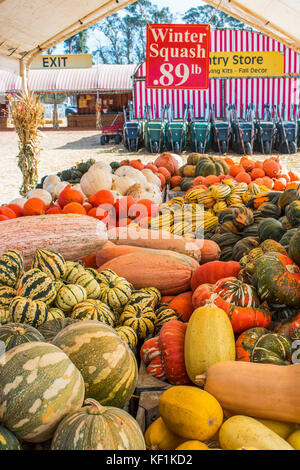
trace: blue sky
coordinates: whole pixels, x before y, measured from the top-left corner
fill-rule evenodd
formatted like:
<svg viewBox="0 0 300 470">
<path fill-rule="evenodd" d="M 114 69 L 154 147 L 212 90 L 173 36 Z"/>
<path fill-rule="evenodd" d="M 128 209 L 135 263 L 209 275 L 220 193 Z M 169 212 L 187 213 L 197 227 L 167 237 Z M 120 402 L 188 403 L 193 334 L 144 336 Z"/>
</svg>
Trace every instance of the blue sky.
<svg viewBox="0 0 300 470">
<path fill-rule="evenodd" d="M 173 14 L 177 15 L 175 22 L 180 24 L 181 20 L 181 15 L 186 11 L 191 8 L 206 4 L 201 0 L 188 0 L 188 2 L 181 0 L 154 0 L 152 3 L 157 5 L 159 8 L 168 7 Z M 88 40 L 88 45 L 91 51 L 97 49 L 97 43 L 101 38 L 101 33 L 95 32 L 92 37 L 90 36 Z M 58 54 L 60 53 L 64 53 L 63 46 L 58 46 L 54 52 Z"/>
</svg>

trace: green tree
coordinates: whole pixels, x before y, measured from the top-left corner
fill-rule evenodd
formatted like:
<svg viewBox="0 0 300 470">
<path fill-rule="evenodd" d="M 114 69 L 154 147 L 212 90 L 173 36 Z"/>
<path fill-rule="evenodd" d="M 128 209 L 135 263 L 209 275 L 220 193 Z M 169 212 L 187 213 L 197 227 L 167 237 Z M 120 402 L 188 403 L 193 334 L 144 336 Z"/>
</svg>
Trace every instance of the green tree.
<svg viewBox="0 0 300 470">
<path fill-rule="evenodd" d="M 71 54 L 88 53 L 89 51 L 87 44 L 88 33 L 88 29 L 82 31 L 77 34 L 72 36 L 64 41 L 64 49 L 65 53 Z"/>
<path fill-rule="evenodd" d="M 103 38 L 99 42 L 97 50 L 93 52 L 94 58 L 101 63 L 110 63 L 121 64 L 140 63 L 145 59 L 146 49 L 146 29 L 147 21 L 150 23 L 171 23 L 173 20 L 173 16 L 168 7 L 160 9 L 148 0 L 140 0 L 146 19 L 143 15 L 137 2 L 134 3 L 124 9 L 122 14 L 116 13 L 111 15 L 95 25 L 93 28 L 101 32 Z"/>
<path fill-rule="evenodd" d="M 185 12 L 182 18 L 186 24 L 205 24 L 211 22 L 211 26 L 215 28 L 230 28 L 249 29 L 249 27 L 242 22 L 235 18 L 227 14 L 220 10 L 218 10 L 213 7 L 209 5 L 200 6 L 191 8 Z"/>
</svg>

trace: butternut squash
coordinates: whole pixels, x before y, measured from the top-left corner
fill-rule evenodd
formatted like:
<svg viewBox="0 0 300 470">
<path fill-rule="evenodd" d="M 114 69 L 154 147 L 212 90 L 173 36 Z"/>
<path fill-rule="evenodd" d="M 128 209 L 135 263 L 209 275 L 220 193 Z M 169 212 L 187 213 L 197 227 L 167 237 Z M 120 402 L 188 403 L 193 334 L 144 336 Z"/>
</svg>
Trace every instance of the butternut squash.
<svg viewBox="0 0 300 470">
<path fill-rule="evenodd" d="M 177 448 L 185 440 L 168 429 L 168 428 L 161 417 L 159 417 L 148 427 L 144 435 L 147 450 L 173 450 Z"/>
<path fill-rule="evenodd" d="M 247 416 L 237 415 L 225 421 L 220 430 L 219 435 L 220 445 L 222 449 L 229 450 L 236 450 L 243 447 L 250 448 L 254 448 L 260 450 L 293 450 L 291 445 L 277 434 L 261 423 L 253 418 Z"/>
<path fill-rule="evenodd" d="M 190 256 L 191 256 L 200 262 L 201 258 L 201 251 L 204 246 L 204 240 L 188 239 L 179 236 L 173 235 L 166 231 L 150 230 L 139 227 L 135 225 L 126 227 L 113 228 L 107 231 L 109 240 L 118 245 L 127 245 L 145 248 L 163 250 L 170 250 Z M 218 256 L 218 250 L 216 250 L 216 256 Z"/>
<path fill-rule="evenodd" d="M 119 276 L 124 277 L 133 284 L 134 288 L 138 289 L 151 286 L 159 289 L 162 295 L 175 295 L 186 291 L 190 289 L 190 283 L 192 275 L 199 265 L 192 257 L 166 250 L 152 250 L 148 249 L 114 258 L 100 267 L 99 270 L 110 269 L 117 273 Z"/>
<path fill-rule="evenodd" d="M 225 362 L 219 362 L 210 367 L 207 372 L 205 390 L 213 395 L 220 403 L 223 408 L 234 414 L 241 414 L 258 418 L 270 419 L 292 423 L 300 423 L 300 396 L 299 392 L 300 374 L 300 364 L 284 366 L 279 366 L 271 364 L 264 364 L 234 361 L 227 361 Z"/>
<path fill-rule="evenodd" d="M 30 268 L 34 252 L 39 248 L 42 248 L 58 252 L 67 260 L 75 261 L 84 257 L 102 248 L 107 240 L 107 234 L 105 226 L 102 222 L 92 217 L 76 214 L 53 214 L 49 215 L 23 217 L 1 222 L 0 229 L 0 236 L 1 242 L 0 255 L 8 249 L 14 249 L 20 252 L 23 256 L 25 269 Z"/>
<path fill-rule="evenodd" d="M 102 266 L 105 263 L 119 256 L 121 256 L 125 254 L 134 253 L 138 251 L 145 250 L 143 249 L 145 248 L 126 245 L 117 245 L 109 241 L 107 241 L 103 247 L 97 252 L 96 257 L 96 262 L 98 267 Z"/>
<path fill-rule="evenodd" d="M 159 410 L 160 414 L 168 428 L 173 432 L 187 440 L 197 440 L 204 441 L 210 439 L 217 432 L 221 425 L 223 420 L 223 412 L 221 407 L 217 400 L 210 394 L 196 387 L 184 386 L 177 386 L 166 390 L 162 395 L 159 402 Z"/>
<path fill-rule="evenodd" d="M 195 310 L 192 315 L 188 323 L 185 339 L 185 366 L 190 379 L 195 383 L 195 377 L 206 372 L 210 366 L 219 361 L 235 360 L 235 340 L 233 331 L 229 317 L 223 310 L 208 304 Z"/>
</svg>

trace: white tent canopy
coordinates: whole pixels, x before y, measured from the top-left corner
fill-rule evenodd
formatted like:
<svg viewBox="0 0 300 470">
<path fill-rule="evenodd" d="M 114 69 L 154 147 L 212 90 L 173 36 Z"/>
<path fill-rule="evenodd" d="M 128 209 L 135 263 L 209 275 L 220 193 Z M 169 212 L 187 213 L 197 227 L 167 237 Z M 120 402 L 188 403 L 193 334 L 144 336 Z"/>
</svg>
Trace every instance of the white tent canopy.
<svg viewBox="0 0 300 470">
<path fill-rule="evenodd" d="M 23 75 L 23 70 L 30 62 L 34 56 L 44 51 L 93 24 L 133 2 L 133 0 L 21 0 L 0 0 L 0 15 L 1 19 L 0 36 L 0 69 L 12 71 Z"/>
<path fill-rule="evenodd" d="M 209 4 L 242 21 L 276 40 L 281 42 L 300 53 L 300 0 L 204 0 Z"/>
</svg>

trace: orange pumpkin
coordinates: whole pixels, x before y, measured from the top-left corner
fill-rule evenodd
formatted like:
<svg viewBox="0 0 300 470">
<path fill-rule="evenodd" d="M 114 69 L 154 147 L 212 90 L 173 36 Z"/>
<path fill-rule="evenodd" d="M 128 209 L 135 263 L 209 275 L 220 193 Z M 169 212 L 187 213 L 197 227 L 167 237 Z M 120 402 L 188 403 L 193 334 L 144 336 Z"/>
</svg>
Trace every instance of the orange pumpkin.
<svg viewBox="0 0 300 470">
<path fill-rule="evenodd" d="M 72 213 L 77 214 L 87 215 L 85 208 L 79 203 L 75 202 L 72 202 L 64 206 L 63 211 L 64 214 Z"/>
<path fill-rule="evenodd" d="M 291 182 L 295 181 L 299 181 L 300 177 L 300 175 L 299 175 L 296 173 L 292 171 L 288 171 L 288 174 Z"/>
<path fill-rule="evenodd" d="M 179 186 L 180 182 L 182 179 L 182 177 L 178 175 L 174 176 L 172 176 L 170 181 L 171 185 L 172 188 L 177 187 Z"/>
<path fill-rule="evenodd" d="M 125 196 L 121 198 L 113 205 L 116 215 L 117 218 L 127 218 L 131 206 L 132 206 L 136 203 L 132 196 Z"/>
<path fill-rule="evenodd" d="M 165 152 L 159 156 L 155 161 L 155 165 L 158 167 L 164 167 L 168 170 L 171 175 L 174 175 L 176 171 L 179 167 L 180 166 L 178 162 L 171 153 Z"/>
<path fill-rule="evenodd" d="M 1 214 L 0 215 L 0 221 L 5 221 L 9 220 L 8 217 Z"/>
<path fill-rule="evenodd" d="M 234 177 L 234 178 L 242 171 L 244 171 L 242 167 L 239 165 L 235 164 L 231 166 L 229 170 L 229 175 Z"/>
<path fill-rule="evenodd" d="M 270 189 L 273 189 L 274 183 L 274 182 L 270 177 L 266 176 L 263 179 L 262 177 L 263 185 Z"/>
<path fill-rule="evenodd" d="M 168 302 L 168 306 L 175 311 L 180 320 L 187 323 L 194 310 L 192 299 L 193 291 L 189 291 L 184 293 L 180 294 L 173 298 Z"/>
<path fill-rule="evenodd" d="M 49 208 L 46 212 L 47 215 L 52 214 L 63 214 L 63 210 L 59 207 L 55 206 L 53 206 Z"/>
<path fill-rule="evenodd" d="M 192 276 L 191 285 L 193 291 L 200 285 L 205 283 L 214 284 L 219 280 L 226 277 L 238 277 L 238 274 L 241 268 L 241 266 L 238 262 L 234 261 L 222 262 L 224 261 L 212 261 L 198 267 Z"/>
<path fill-rule="evenodd" d="M 176 297 L 177 296 L 163 296 L 161 300 L 161 304 L 162 303 L 170 304 L 168 303 Z"/>
<path fill-rule="evenodd" d="M 6 207 L 12 210 L 13 210 L 17 217 L 19 217 L 23 215 L 23 208 L 17 204 L 11 203 L 13 204 L 7 204 Z"/>
<path fill-rule="evenodd" d="M 300 180 L 298 181 L 294 181 L 287 183 L 286 188 L 286 190 L 291 189 L 298 189 L 300 186 Z"/>
<path fill-rule="evenodd" d="M 136 160 L 131 160 L 129 164 L 132 167 L 141 171 L 144 169 L 144 164 L 140 161 L 142 160 L 134 159 Z"/>
<path fill-rule="evenodd" d="M 0 214 L 4 215 L 5 216 L 9 219 L 13 219 L 17 217 L 16 213 L 13 210 L 6 206 L 1 206 L 0 209 Z"/>
<path fill-rule="evenodd" d="M 252 180 L 254 180 L 258 178 L 263 178 L 265 175 L 265 173 L 263 169 L 261 168 L 254 168 L 253 170 L 252 168 L 251 174 L 250 172 Z"/>
<path fill-rule="evenodd" d="M 88 201 L 92 206 L 97 207 L 103 204 L 107 204 L 112 206 L 114 203 L 114 197 L 111 191 L 107 190 L 101 190 L 94 194 L 95 195 L 88 197 Z"/>
<path fill-rule="evenodd" d="M 252 180 L 251 176 L 244 170 L 237 174 L 236 178 L 235 178 L 237 182 L 241 183 L 241 182 L 245 183 L 250 184 Z"/>
<path fill-rule="evenodd" d="M 263 168 L 265 172 L 265 174 L 271 178 L 273 178 L 277 176 L 280 172 L 281 169 L 280 164 L 278 159 L 271 158 L 267 158 L 269 159 L 264 160 L 263 164 Z"/>
<path fill-rule="evenodd" d="M 129 212 L 129 217 L 139 220 L 143 217 L 154 217 L 158 214 L 159 210 L 159 205 L 155 203 L 149 199 L 141 199 L 134 205 L 130 207 Z"/>
<path fill-rule="evenodd" d="M 204 185 L 208 186 L 213 185 L 219 183 L 220 183 L 219 177 L 215 175 L 210 175 L 204 178 Z"/>
<path fill-rule="evenodd" d="M 146 164 L 145 169 L 149 169 L 153 172 L 156 173 L 158 172 L 158 168 L 155 164 L 151 163 L 147 163 L 149 164 Z"/>
<path fill-rule="evenodd" d="M 169 182 L 171 178 L 171 174 L 170 173 L 167 169 L 168 168 L 163 167 L 159 167 L 158 170 L 158 172 L 162 174 L 165 178 L 167 182 Z"/>
<path fill-rule="evenodd" d="M 163 188 L 164 187 L 166 183 L 166 179 L 164 175 L 162 173 L 158 172 L 157 171 L 156 176 L 160 179 L 161 183 L 161 188 Z"/>
<path fill-rule="evenodd" d="M 58 203 L 61 208 L 63 208 L 68 204 L 74 202 L 74 203 L 83 204 L 84 198 L 83 194 L 79 191 L 74 189 L 72 189 L 70 185 L 67 185 L 59 195 L 58 199 Z"/>
<path fill-rule="evenodd" d="M 284 191 L 286 185 L 286 181 L 282 178 L 279 179 L 274 181 L 274 185 L 273 189 L 276 191 Z"/>
<path fill-rule="evenodd" d="M 201 264 L 203 264 L 207 263 L 211 261 L 214 261 L 219 259 L 221 255 L 221 250 L 218 244 L 215 242 L 211 240 L 204 239 L 203 241 L 203 245 L 201 249 Z"/>
<path fill-rule="evenodd" d="M 252 160 L 246 157 L 242 157 L 240 163 L 240 164 L 244 169 L 247 172 L 251 172 L 255 167 L 255 162 Z"/>
<path fill-rule="evenodd" d="M 97 220 L 102 220 L 108 217 L 108 212 L 103 209 L 100 207 L 93 207 L 93 208 L 89 210 L 87 214 L 92 217 L 99 219 Z"/>
<path fill-rule="evenodd" d="M 23 215 L 26 216 L 31 216 L 40 215 L 44 214 L 46 210 L 46 206 L 44 202 L 41 199 L 37 198 L 31 198 L 24 204 L 23 211 Z"/>
<path fill-rule="evenodd" d="M 90 268 L 97 269 L 96 257 L 96 253 L 94 253 L 92 254 L 87 256 L 81 259 L 82 262 L 85 268 Z"/>
</svg>

